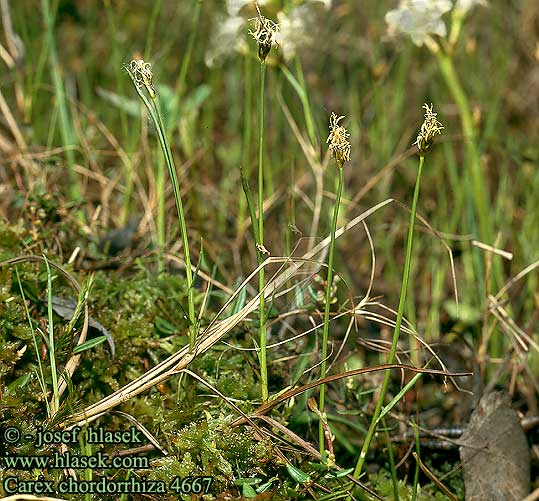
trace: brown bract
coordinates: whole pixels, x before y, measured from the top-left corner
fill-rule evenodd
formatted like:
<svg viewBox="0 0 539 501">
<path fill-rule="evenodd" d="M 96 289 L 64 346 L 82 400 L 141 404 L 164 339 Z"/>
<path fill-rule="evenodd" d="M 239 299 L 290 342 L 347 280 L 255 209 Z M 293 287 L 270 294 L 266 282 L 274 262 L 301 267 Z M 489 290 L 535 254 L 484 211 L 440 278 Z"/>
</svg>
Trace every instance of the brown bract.
<svg viewBox="0 0 539 501">
<path fill-rule="evenodd" d="M 437 118 L 437 113 L 433 113 L 433 105 L 424 104 L 423 107 L 425 110 L 424 120 L 419 134 L 414 144 L 417 145 L 420 155 L 423 155 L 433 142 L 434 138 L 436 134 L 441 134 L 441 132 L 444 128 Z"/>
<path fill-rule="evenodd" d="M 151 69 L 151 63 L 146 62 L 143 60 L 132 60 L 127 68 L 128 70 L 133 76 L 135 82 L 138 87 L 145 86 L 151 98 L 155 99 L 156 95 L 154 86 L 153 85 L 153 73 Z"/>
<path fill-rule="evenodd" d="M 345 117 L 343 116 L 337 116 L 333 111 L 330 117 L 330 127 L 329 125 L 330 132 L 326 142 L 328 144 L 333 156 L 341 169 L 346 161 L 350 161 L 351 144 L 348 140 L 349 136 L 350 136 L 345 127 L 339 125 L 339 121 Z"/>
<path fill-rule="evenodd" d="M 279 25 L 273 21 L 264 17 L 261 13 L 257 5 L 258 16 L 249 20 L 254 26 L 254 30 L 249 32 L 258 44 L 258 55 L 261 61 L 264 62 L 273 45 L 277 43 L 275 39 L 275 35 L 279 30 Z"/>
</svg>

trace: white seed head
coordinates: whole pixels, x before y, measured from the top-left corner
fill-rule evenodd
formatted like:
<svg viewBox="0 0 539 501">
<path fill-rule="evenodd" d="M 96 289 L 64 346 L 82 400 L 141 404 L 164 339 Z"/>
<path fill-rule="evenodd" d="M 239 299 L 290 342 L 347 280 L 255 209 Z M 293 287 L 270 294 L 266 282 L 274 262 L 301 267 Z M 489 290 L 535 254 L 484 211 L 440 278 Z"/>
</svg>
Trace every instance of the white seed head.
<svg viewBox="0 0 539 501">
<path fill-rule="evenodd" d="M 457 0 L 455 6 L 455 10 L 461 11 L 464 15 L 465 14 L 471 9 L 476 6 L 488 6 L 488 2 L 485 0 Z"/>
<path fill-rule="evenodd" d="M 385 19 L 388 26 L 388 34 L 392 36 L 401 33 L 410 35 L 415 45 L 420 46 L 426 43 L 431 35 L 437 35 L 441 37 L 445 37 L 447 33 L 445 22 L 442 19 L 442 15 L 450 10 L 454 4 L 449 0 L 401 0 L 398 8 L 387 12 Z"/>
</svg>

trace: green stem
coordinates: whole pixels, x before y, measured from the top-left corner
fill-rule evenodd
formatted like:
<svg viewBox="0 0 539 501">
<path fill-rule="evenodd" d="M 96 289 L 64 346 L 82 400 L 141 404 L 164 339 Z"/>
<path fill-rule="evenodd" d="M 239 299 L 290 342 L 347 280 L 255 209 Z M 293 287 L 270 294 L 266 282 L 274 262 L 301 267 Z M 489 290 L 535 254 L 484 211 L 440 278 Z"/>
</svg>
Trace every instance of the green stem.
<svg viewBox="0 0 539 501">
<path fill-rule="evenodd" d="M 393 489 L 393 501 L 400 501 L 398 485 L 398 481 L 394 456 L 391 439 L 388 429 L 385 423 L 385 419 L 383 418 L 381 419 L 387 445 L 389 463 L 390 467 L 391 477 Z"/>
<path fill-rule="evenodd" d="M 141 86 L 137 82 L 132 71 L 127 68 L 128 73 L 137 92 L 144 104 L 155 126 L 159 141 L 169 172 L 177 209 L 184 250 L 186 270 L 186 277 L 188 289 L 188 312 L 190 325 L 189 330 L 190 350 L 194 347 L 197 334 L 197 322 L 195 314 L 194 301 L 193 275 L 190 257 L 189 244 L 184 212 L 178 180 L 174 160 L 164 126 L 158 101 L 155 92 L 151 98 L 151 103 Z"/>
<path fill-rule="evenodd" d="M 151 51 L 152 49 L 153 39 L 155 32 L 156 24 L 162 5 L 162 0 L 155 0 L 150 17 L 150 18 L 146 35 L 146 46 L 144 52 L 144 59 L 146 60 L 150 59 Z"/>
<path fill-rule="evenodd" d="M 327 279 L 323 327 L 322 348 L 322 359 L 320 377 L 322 379 L 326 377 L 327 357 L 327 351 L 329 331 L 329 319 L 331 296 L 331 292 L 333 281 L 333 269 L 335 241 L 335 235 L 339 211 L 343 185 L 343 168 L 340 164 L 338 167 L 339 173 L 338 185 L 332 220 L 330 244 L 329 248 L 328 259 Z M 319 442 L 320 452 L 323 461 L 325 460 L 324 435 L 324 431 L 321 419 L 319 422 Z M 319 409 L 323 416 L 325 404 L 325 384 L 320 385 L 320 396 Z"/>
<path fill-rule="evenodd" d="M 189 328 L 190 348 L 193 349 L 196 339 L 196 320 L 194 304 L 194 294 L 192 268 L 191 263 L 187 230 L 182 200 L 175 166 L 170 146 L 167 140 L 160 110 L 157 99 L 154 99 L 153 103 L 158 123 L 158 134 L 168 168 L 176 204 L 179 219 L 185 258 L 187 284 L 188 288 L 188 311 L 190 326 Z"/>
<path fill-rule="evenodd" d="M 414 227 L 417 209 L 417 202 L 419 197 L 421 176 L 424 162 L 424 154 L 420 158 L 413 198 L 407 241 L 405 262 L 399 302 L 396 321 L 390 350 L 387 361 L 388 364 L 392 364 L 395 357 L 401 324 L 403 319 L 404 309 L 409 278 L 410 274 Z M 389 368 L 385 373 L 383 383 L 376 405 L 373 417 L 359 457 L 354 472 L 354 477 L 358 478 L 362 470 L 370 444 L 374 435 L 389 383 L 391 372 Z"/>
<path fill-rule="evenodd" d="M 465 138 L 466 158 L 466 177 L 471 183 L 464 183 L 470 209 L 470 224 L 472 233 L 476 225 L 476 217 L 478 223 L 480 240 L 488 244 L 494 244 L 494 233 L 488 195 L 485 177 L 481 170 L 480 155 L 477 145 L 477 137 L 474 126 L 470 105 L 458 77 L 450 55 L 442 51 L 436 53 L 441 72 L 452 95 L 459 109 L 462 129 Z M 476 247 L 472 255 L 479 290 L 485 290 L 484 268 L 485 262 L 480 251 Z M 503 280 L 503 272 L 500 260 L 493 259 L 493 270 L 492 284 L 494 288 L 501 287 Z M 502 348 L 502 340 L 497 332 L 492 335 L 493 356 L 500 356 Z"/>
<path fill-rule="evenodd" d="M 157 204 L 156 227 L 157 249 L 158 256 L 157 263 L 157 267 L 158 275 L 161 275 L 164 271 L 164 260 L 165 238 L 165 162 L 164 157 L 160 156 L 157 162 L 156 176 L 155 183 L 156 181 Z"/>
<path fill-rule="evenodd" d="M 259 244 L 263 249 L 264 243 L 264 217 L 263 212 L 264 190 L 263 151 L 264 129 L 264 99 L 265 77 L 265 62 L 261 62 L 260 72 L 259 119 L 259 151 L 258 174 L 258 228 Z M 265 284 L 264 268 L 262 267 L 259 273 L 259 291 L 260 295 L 259 312 L 260 324 L 259 328 L 260 342 L 260 370 L 262 399 L 265 403 L 268 398 L 268 385 L 267 370 L 266 347 L 265 305 L 265 300 L 263 292 Z M 258 250 L 258 263 L 261 264 L 263 260 L 263 255 L 260 248 Z"/>
</svg>

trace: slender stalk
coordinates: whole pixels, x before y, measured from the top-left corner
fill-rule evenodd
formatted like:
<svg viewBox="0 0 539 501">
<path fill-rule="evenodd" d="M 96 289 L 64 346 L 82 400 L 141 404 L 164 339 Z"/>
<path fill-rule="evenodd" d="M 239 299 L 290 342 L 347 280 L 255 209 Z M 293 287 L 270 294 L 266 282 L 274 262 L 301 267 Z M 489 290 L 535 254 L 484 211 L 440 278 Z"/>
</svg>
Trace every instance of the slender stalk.
<svg viewBox="0 0 539 501">
<path fill-rule="evenodd" d="M 162 0 L 155 0 L 150 17 L 150 18 L 146 35 L 146 44 L 144 54 L 145 59 L 149 59 L 151 54 L 154 35 L 157 21 L 162 5 Z"/>
<path fill-rule="evenodd" d="M 15 266 L 15 270 L 20 293 L 22 298 L 27 320 L 31 331 L 36 357 L 38 364 L 39 372 L 35 371 L 44 396 L 44 400 L 46 405 L 47 415 L 50 419 L 51 415 L 51 411 L 49 403 L 46 397 L 47 393 L 45 377 L 43 367 L 39 353 L 40 353 L 35 332 L 29 310 L 24 291 L 19 274 L 18 268 L 19 267 Z"/>
<path fill-rule="evenodd" d="M 456 73 L 451 57 L 442 51 L 438 51 L 437 56 L 440 69 L 448 87 L 459 109 L 462 129 L 465 139 L 468 172 L 472 187 L 473 195 L 473 201 L 478 219 L 480 233 L 480 237 L 490 243 L 492 233 L 490 223 L 487 195 L 485 189 L 484 179 L 481 172 L 479 153 L 476 142 L 476 135 L 470 105 Z"/>
<path fill-rule="evenodd" d="M 51 415 L 53 416 L 58 412 L 59 406 L 59 402 L 58 379 L 55 355 L 54 324 L 53 319 L 52 296 L 52 277 L 47 258 L 43 255 L 47 272 L 47 297 L 48 301 L 47 305 L 48 317 L 48 339 L 47 337 L 51 374 L 51 380 L 53 395 L 53 399 L 51 407 Z"/>
<path fill-rule="evenodd" d="M 300 95 L 300 100 L 301 98 L 308 134 L 312 145 L 315 150 L 318 144 L 316 138 L 314 122 L 312 115 L 308 96 L 308 92 L 305 81 L 302 67 L 300 58 L 296 56 L 295 61 L 295 65 L 299 83 L 303 92 Z"/>
<path fill-rule="evenodd" d="M 109 36 L 112 41 L 112 59 L 118 92 L 121 96 L 125 94 L 125 86 L 122 71 L 122 58 L 120 48 L 118 42 L 118 37 L 114 36 L 118 31 L 118 27 L 115 20 L 113 8 L 111 4 L 111 0 L 104 0 L 105 9 L 109 32 Z M 122 225 L 126 225 L 130 216 L 132 207 L 131 206 L 134 183 L 133 147 L 133 141 L 129 140 L 127 146 L 127 161 L 123 162 L 125 190 L 123 194 L 123 201 L 121 210 L 120 221 Z M 120 107 L 119 112 L 120 125 L 123 137 L 128 138 L 134 131 L 130 130 L 128 124 L 128 118 L 125 109 Z M 147 36 L 147 40 L 152 38 Z"/>
<path fill-rule="evenodd" d="M 411 264 L 414 227 L 417 209 L 417 202 L 419 197 L 421 176 L 424 163 L 424 154 L 420 154 L 419 164 L 413 198 L 407 241 L 405 261 L 404 269 L 397 315 L 390 352 L 386 363 L 391 364 L 394 360 L 403 316 Z M 358 478 L 361 473 L 371 441 L 374 435 L 389 383 L 391 371 L 388 368 L 385 373 L 382 386 L 368 432 L 363 444 L 354 472 L 354 477 Z"/>
<path fill-rule="evenodd" d="M 165 133 L 161 114 L 157 99 L 154 99 L 154 105 L 158 122 L 159 138 L 164 153 L 170 176 L 179 219 L 185 258 L 187 283 L 188 289 L 188 312 L 190 325 L 189 330 L 190 336 L 190 344 L 191 350 L 194 346 L 197 334 L 196 329 L 196 320 L 194 304 L 194 294 L 192 268 L 190 256 L 189 245 L 186 223 L 176 170 L 171 150 Z"/>
<path fill-rule="evenodd" d="M 264 217 L 263 212 L 264 190 L 263 151 L 264 129 L 264 99 L 265 77 L 265 62 L 262 60 L 260 68 L 259 120 L 259 151 L 258 174 L 258 238 L 259 242 L 258 257 L 258 263 L 261 264 L 264 258 L 262 252 L 264 244 Z M 263 403 L 268 400 L 268 385 L 267 370 L 266 347 L 265 303 L 263 291 L 265 284 L 265 280 L 264 267 L 261 267 L 259 275 L 259 289 L 260 295 L 259 312 L 260 318 L 259 323 L 260 351 L 259 355 L 260 363 L 261 391 Z"/>
<path fill-rule="evenodd" d="M 393 501 L 400 501 L 398 485 L 398 481 L 394 456 L 391 439 L 387 426 L 386 426 L 384 418 L 382 418 L 382 427 L 383 425 L 387 446 L 389 463 L 390 467 L 391 477 L 393 489 Z"/>
<path fill-rule="evenodd" d="M 420 469 L 418 460 L 416 462 L 416 468 L 415 468 L 413 485 L 412 500 L 410 501 L 416 501 L 418 492 L 419 484 L 419 471 Z M 420 458 L 420 444 L 419 429 L 416 422 L 412 418 L 412 424 L 414 431 L 414 435 L 416 447 L 417 457 Z"/>
<path fill-rule="evenodd" d="M 155 182 L 156 186 L 157 202 L 156 227 L 157 251 L 157 271 L 160 276 L 164 271 L 165 228 L 165 160 L 163 156 L 158 158 L 157 165 Z"/>
<path fill-rule="evenodd" d="M 334 258 L 335 236 L 343 185 L 343 165 L 338 163 L 338 168 L 339 174 L 336 198 L 333 212 L 328 259 L 327 279 L 322 340 L 322 358 L 320 378 L 326 378 L 327 356 L 327 351 L 329 332 L 329 319 L 331 296 L 331 292 L 333 281 L 333 268 Z M 320 451 L 323 461 L 325 460 L 324 436 L 324 432 L 322 420 L 319 420 L 319 441 Z M 320 388 L 320 395 L 319 410 L 323 415 L 325 403 L 325 386 L 323 383 Z"/>
<path fill-rule="evenodd" d="M 489 199 L 484 176 L 481 170 L 480 155 L 477 145 L 477 137 L 474 126 L 470 104 L 459 80 L 450 54 L 438 50 L 436 54 L 441 72 L 459 110 L 463 134 L 465 138 L 466 164 L 466 176 L 470 181 L 470 185 L 464 183 L 470 209 L 470 220 L 471 228 L 473 232 L 477 220 L 480 240 L 492 245 L 494 232 L 492 222 L 492 216 L 489 206 Z M 484 260 L 479 249 L 473 249 L 473 256 L 476 278 L 480 289 L 484 290 Z M 493 287 L 500 287 L 503 283 L 503 272 L 500 260 L 493 260 Z M 501 345 L 502 339 L 495 332 L 492 341 L 493 350 L 492 355 L 499 356 L 502 349 Z"/>
<path fill-rule="evenodd" d="M 161 148 L 168 168 L 176 204 L 184 250 L 188 291 L 189 338 L 190 342 L 190 348 L 193 348 L 196 340 L 197 332 L 197 320 L 195 315 L 194 300 L 193 274 L 190 256 L 188 236 L 182 200 L 174 161 L 167 136 L 164 126 L 159 105 L 152 81 L 153 76 L 150 69 L 150 65 L 141 61 L 133 61 L 126 68 L 130 77 L 139 96 L 143 102 L 155 126 Z M 143 89 L 145 88 L 152 101 L 147 96 Z"/>
</svg>

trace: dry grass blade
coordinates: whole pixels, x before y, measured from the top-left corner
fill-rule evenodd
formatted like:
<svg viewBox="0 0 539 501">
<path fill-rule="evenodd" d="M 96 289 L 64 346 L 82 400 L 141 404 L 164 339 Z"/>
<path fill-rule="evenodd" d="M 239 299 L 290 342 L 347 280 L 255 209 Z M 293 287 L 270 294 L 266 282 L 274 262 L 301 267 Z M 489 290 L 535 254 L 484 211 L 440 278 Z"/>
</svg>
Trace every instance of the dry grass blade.
<svg viewBox="0 0 539 501">
<path fill-rule="evenodd" d="M 385 364 L 381 365 L 360 369 L 351 370 L 328 376 L 322 379 L 317 380 L 297 388 L 291 389 L 281 394 L 275 399 L 260 406 L 256 411 L 254 415 L 256 416 L 265 414 L 279 404 L 286 401 L 295 396 L 318 386 L 334 381 L 363 374 L 390 369 L 406 370 L 417 373 L 439 375 L 446 377 L 452 377 L 469 376 L 473 374 L 469 372 L 458 372 L 454 373 L 442 370 L 418 368 L 409 365 L 401 364 Z M 243 419 L 238 419 L 236 423 L 243 423 Z"/>
<path fill-rule="evenodd" d="M 288 265 L 287 269 L 273 277 L 266 285 L 262 292 L 268 300 L 295 275 L 305 263 L 310 261 L 328 245 L 330 241 L 329 235 L 299 260 L 288 258 L 268 258 L 249 275 L 201 334 L 193 350 L 189 352 L 189 346 L 184 347 L 150 370 L 145 374 L 98 402 L 89 406 L 70 418 L 70 422 L 81 424 L 97 415 L 126 401 L 156 384 L 185 369 L 197 355 L 205 352 L 227 334 L 248 315 L 257 309 L 260 293 L 255 296 L 237 313 L 221 321 L 216 320 L 225 310 L 242 288 L 258 273 L 259 269 L 273 263 L 280 263 Z M 335 237 L 339 237 L 377 211 L 391 203 L 394 199 L 387 199 L 365 211 L 337 230 Z"/>
<path fill-rule="evenodd" d="M 437 487 L 446 495 L 448 496 L 451 501 L 458 501 L 458 498 L 453 494 L 449 490 L 431 471 L 420 459 L 416 452 L 412 452 L 413 457 L 415 458 L 419 465 L 421 469 L 430 480 L 434 482 Z"/>
<path fill-rule="evenodd" d="M 290 440 L 319 461 L 322 459 L 320 454 L 310 443 L 306 441 L 280 423 L 269 416 L 261 415 L 252 416 L 252 418 L 260 419 L 281 432 Z M 376 499 L 383 500 L 380 496 L 370 489 L 360 481 L 356 479 L 351 475 L 345 476 L 352 482 Z M 343 468 L 335 464 L 335 469 L 340 472 Z"/>
<path fill-rule="evenodd" d="M 141 432 L 155 448 L 155 449 L 159 450 L 162 454 L 167 455 L 167 451 L 163 449 L 159 443 L 146 427 L 131 415 L 121 411 L 115 411 L 115 414 L 125 417 L 129 421 L 134 424 L 136 428 L 140 430 Z"/>
</svg>

